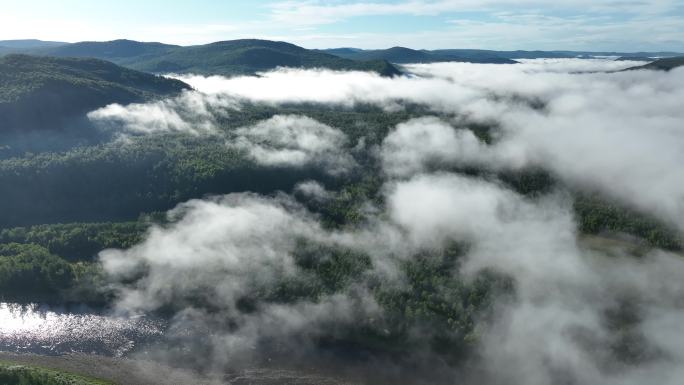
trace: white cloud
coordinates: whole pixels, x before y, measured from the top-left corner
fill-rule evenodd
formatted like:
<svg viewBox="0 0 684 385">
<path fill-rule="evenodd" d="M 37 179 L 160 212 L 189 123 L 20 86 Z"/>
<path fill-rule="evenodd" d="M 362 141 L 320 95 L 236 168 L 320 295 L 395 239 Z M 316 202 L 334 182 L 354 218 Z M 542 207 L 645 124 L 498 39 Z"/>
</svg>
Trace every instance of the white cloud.
<svg viewBox="0 0 684 385">
<path fill-rule="evenodd" d="M 131 104 L 124 106 L 116 103 L 88 113 L 88 118 L 99 125 L 132 134 L 148 134 L 158 132 L 183 132 L 195 134 L 212 133 L 216 132 L 215 116 L 237 109 L 239 105 L 234 101 L 220 96 L 203 94 L 193 91 L 184 91 L 180 96 L 173 98 L 142 104 Z"/>
<path fill-rule="evenodd" d="M 324 186 L 317 182 L 312 180 L 303 182 L 295 186 L 294 192 L 301 194 L 307 197 L 316 201 L 324 201 L 330 198 L 332 194 L 326 190 Z"/>
<path fill-rule="evenodd" d="M 388 174 L 396 176 L 409 175 L 423 171 L 430 166 L 442 166 L 455 163 L 471 162 L 487 150 L 486 145 L 479 140 L 471 131 L 466 129 L 456 130 L 448 123 L 436 118 L 419 118 L 400 124 L 383 141 L 381 155 L 384 169 Z"/>
<path fill-rule="evenodd" d="M 285 205 L 250 195 L 231 195 L 212 201 L 193 200 L 181 205 L 169 215 L 182 217 L 180 221 L 169 228 L 156 227 L 151 229 L 145 242 L 127 251 L 112 250 L 104 251 L 101 256 L 105 269 L 114 276 L 125 276 L 143 267 L 150 270 L 144 286 L 132 291 L 126 291 L 118 306 L 127 309 L 154 309 L 177 296 L 181 299 L 189 293 L 195 293 L 200 288 L 206 291 L 209 300 L 217 294 L 223 306 L 234 306 L 236 300 L 249 289 L 295 272 L 291 254 L 299 237 L 319 232 L 316 224 L 309 218 L 291 213 Z"/>
<path fill-rule="evenodd" d="M 253 126 L 238 128 L 233 133 L 233 138 L 229 140 L 228 145 L 245 150 L 260 164 L 270 166 L 292 166 L 301 167 L 309 165 L 316 165 L 332 174 L 339 174 L 350 170 L 354 165 L 354 159 L 343 151 L 348 141 L 345 134 L 339 130 L 323 124 L 305 116 L 289 115 L 277 115 Z"/>
<path fill-rule="evenodd" d="M 352 106 L 358 103 L 376 103 L 390 108 L 398 106 L 397 102 L 404 99 L 441 107 L 445 103 L 452 105 L 468 101 L 480 96 L 479 94 L 443 79 L 415 78 L 402 77 L 394 79 L 379 76 L 369 72 L 348 72 L 324 70 L 304 70 L 283 68 L 274 71 L 262 73 L 259 77 L 246 76 L 230 78 L 219 77 L 181 76 L 176 77 L 205 93 L 223 94 L 256 102 L 276 104 L 294 102 L 333 104 Z"/>
</svg>

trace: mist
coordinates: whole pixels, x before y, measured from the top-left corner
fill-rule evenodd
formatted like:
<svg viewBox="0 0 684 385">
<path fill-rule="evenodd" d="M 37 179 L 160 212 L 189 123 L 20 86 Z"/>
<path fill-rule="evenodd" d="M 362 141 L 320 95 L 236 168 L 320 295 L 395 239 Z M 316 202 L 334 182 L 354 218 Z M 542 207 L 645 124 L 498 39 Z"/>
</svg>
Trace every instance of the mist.
<svg viewBox="0 0 684 385">
<path fill-rule="evenodd" d="M 406 77 L 384 78 L 370 73 L 280 69 L 256 77 L 178 76 L 196 89 L 175 99 L 142 105 L 110 106 L 90 113 L 90 119 L 122 133 L 144 135 L 174 132 L 215 136 L 229 148 L 243 150 L 258 166 L 319 167 L 339 178 L 377 162 L 380 183 L 378 199 L 361 202 L 362 218 L 355 226 L 328 227 L 314 208 L 345 193 L 328 189 L 323 181 L 304 180 L 292 190 L 262 196 L 248 192 L 191 200 L 168 212 L 168 223 L 150 228 L 143 242 L 127 250 L 105 250 L 99 257 L 117 293 L 116 313 L 162 312 L 171 313 L 170 343 L 154 353 L 163 360 L 189 362 L 199 355 L 210 369 L 232 368 L 286 356 L 293 362 L 322 363 L 342 374 L 359 366 L 381 379 L 400 378 L 402 383 L 493 384 L 677 384 L 684 373 L 683 306 L 684 259 L 677 253 L 652 248 L 638 258 L 614 246 L 594 247 L 584 240 L 571 206 L 574 191 L 592 192 L 654 217 L 684 235 L 684 182 L 680 169 L 684 161 L 684 108 L 684 70 L 615 72 L 635 65 L 621 60 L 529 60 L 513 65 L 450 63 L 408 65 Z M 456 246 L 463 252 L 448 279 L 468 285 L 490 272 L 512 283 L 492 298 L 490 310 L 473 315 L 473 342 L 466 359 L 452 365 L 427 344 L 431 326 L 416 324 L 406 333 L 414 348 L 402 362 L 376 352 L 364 354 L 368 362 L 347 361 L 320 347 L 321 339 L 342 339 L 348 331 L 392 323 L 375 290 L 376 281 L 398 289 L 410 284 L 404 265 L 425 256 L 431 261 Z M 335 127 L 303 115 L 279 114 L 254 124 L 223 131 L 220 121 L 247 104 L 281 105 L 315 104 L 347 110 L 370 103 L 389 114 L 419 105 L 426 108 L 423 114 L 392 126 L 378 143 L 352 142 L 344 127 Z M 266 302 L 269 293 L 311 275 L 301 264 L 301 250 L 311 250 L 316 263 L 336 257 L 331 248 L 369 262 L 348 284 L 307 299 Z M 531 168 L 543 169 L 559 182 L 549 192 L 536 196 L 523 195 L 496 176 Z M 485 133 L 472 129 L 487 126 Z"/>
</svg>

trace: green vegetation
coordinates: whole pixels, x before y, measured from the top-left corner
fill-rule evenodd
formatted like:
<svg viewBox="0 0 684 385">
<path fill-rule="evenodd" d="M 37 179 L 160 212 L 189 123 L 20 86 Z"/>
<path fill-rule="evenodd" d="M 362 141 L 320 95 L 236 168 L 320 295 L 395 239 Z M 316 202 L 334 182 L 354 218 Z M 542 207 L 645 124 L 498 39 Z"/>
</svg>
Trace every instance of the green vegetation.
<svg viewBox="0 0 684 385">
<path fill-rule="evenodd" d="M 126 103 L 139 102 L 163 96 L 173 95 L 190 87 L 182 82 L 127 69 L 108 62 L 92 59 L 51 58 L 22 55 L 8 55 L 0 59 L 0 132 L 14 129 L 49 128 L 58 128 L 71 121 L 80 118 L 87 112 L 111 103 Z"/>
<path fill-rule="evenodd" d="M 103 304 L 105 299 L 105 294 L 101 291 L 103 286 L 101 272 L 96 264 L 87 262 L 78 262 L 70 263 L 63 259 L 50 253 L 46 248 L 32 244 L 9 243 L 0 245 L 0 299 L 18 302 L 39 302 L 62 303 L 74 302 L 78 303 Z"/>
<path fill-rule="evenodd" d="M 146 217 L 139 221 L 118 223 L 79 223 L 44 225 L 39 225 L 28 227 L 20 227 L 0 230 L 0 245 L 10 243 L 35 245 L 70 262 L 87 261 L 92 260 L 99 251 L 110 248 L 128 248 L 140 242 L 149 225 Z"/>
<path fill-rule="evenodd" d="M 0 361 L 0 383 L 4 385 L 115 385 L 108 381 L 83 376 L 58 370 Z"/>
<path fill-rule="evenodd" d="M 471 352 L 480 337 L 475 322 L 491 316 L 492 303 L 514 293 L 513 282 L 504 276 L 487 271 L 480 273 L 470 281 L 457 279 L 463 248 L 457 244 L 440 250 L 428 250 L 400 263 L 399 267 L 406 281 L 400 282 L 377 274 L 368 255 L 348 249 L 301 241 L 294 256 L 298 274 L 254 287 L 245 297 L 238 299 L 236 306 L 242 312 L 251 313 L 268 304 L 293 304 L 303 301 L 317 302 L 325 296 L 343 293 L 352 300 L 372 296 L 381 309 L 374 318 L 359 318 L 353 325 L 333 321 L 316 341 L 321 346 L 344 346 L 357 352 L 364 351 L 399 357 L 408 357 L 416 350 L 430 349 L 446 359 L 456 361 L 463 359 Z M 204 304 L 208 300 L 201 295 L 177 300 L 173 304 L 180 309 L 186 304 Z"/>
<path fill-rule="evenodd" d="M 684 249 L 684 241 L 679 234 L 666 224 L 648 215 L 639 212 L 596 195 L 579 194 L 575 202 L 574 208 L 579 224 L 579 229 L 583 234 L 622 233 L 633 235 L 647 242 L 650 246 L 675 251 L 680 251 Z"/>
<path fill-rule="evenodd" d="M 383 322 L 367 331 L 374 334 L 376 339 L 383 341 L 383 349 L 394 350 L 401 346 L 406 349 L 425 344 L 432 350 L 448 358 L 456 360 L 465 358 L 470 349 L 474 348 L 479 338 L 476 321 L 486 319 L 491 314 L 493 302 L 514 294 L 513 282 L 504 276 L 487 271 L 479 273 L 476 278 L 469 282 L 454 278 L 458 273 L 458 258 L 462 253 L 459 247 L 452 247 L 440 252 L 433 251 L 418 255 L 403 264 L 402 269 L 408 280 L 408 286 L 399 288 L 386 284 L 379 284 L 375 289 L 375 295 L 387 315 Z M 421 332 L 420 337 L 411 332 L 420 327 Z"/>
</svg>

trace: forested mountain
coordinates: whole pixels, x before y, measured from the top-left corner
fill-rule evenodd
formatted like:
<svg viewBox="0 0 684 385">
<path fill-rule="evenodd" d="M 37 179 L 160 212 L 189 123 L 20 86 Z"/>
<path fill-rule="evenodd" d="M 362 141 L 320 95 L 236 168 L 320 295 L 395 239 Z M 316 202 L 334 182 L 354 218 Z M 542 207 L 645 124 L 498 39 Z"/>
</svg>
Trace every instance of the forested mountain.
<svg viewBox="0 0 684 385">
<path fill-rule="evenodd" d="M 182 82 L 124 68 L 105 61 L 94 59 L 55 58 L 21 55 L 8 55 L 0 59 L 0 127 L 1 131 L 41 128 L 54 128 L 79 115 L 111 103 L 126 103 L 139 102 L 158 97 L 176 94 L 190 87 Z"/>
<path fill-rule="evenodd" d="M 633 67 L 626 70 L 637 70 L 641 69 L 654 70 L 661 70 L 668 71 L 673 69 L 677 67 L 684 66 L 684 57 L 675 57 L 671 58 L 665 58 L 657 60 L 642 66 Z"/>
<path fill-rule="evenodd" d="M 140 42 L 128 40 L 118 40 L 103 42 L 82 42 L 51 47 L 44 47 L 33 49 L 0 48 L 0 54 L 14 52 L 60 57 L 74 57 L 103 59 L 136 70 L 154 73 L 185 73 L 235 75 L 251 74 L 280 67 L 317 68 L 327 68 L 337 70 L 350 70 L 373 71 L 385 76 L 393 76 L 401 73 L 398 69 L 382 59 L 362 62 L 344 58 L 313 50 L 309 50 L 289 43 L 254 39 L 246 39 L 216 42 L 209 44 L 184 47 L 153 42 Z"/>
</svg>

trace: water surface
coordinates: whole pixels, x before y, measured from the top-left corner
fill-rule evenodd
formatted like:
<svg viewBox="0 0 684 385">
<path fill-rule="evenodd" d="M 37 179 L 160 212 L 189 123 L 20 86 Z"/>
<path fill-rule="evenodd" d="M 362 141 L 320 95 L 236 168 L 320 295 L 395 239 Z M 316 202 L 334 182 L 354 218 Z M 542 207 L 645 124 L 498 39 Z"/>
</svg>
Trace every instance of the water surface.
<svg viewBox="0 0 684 385">
<path fill-rule="evenodd" d="M 161 338 L 165 325 L 164 321 L 143 317 L 121 317 L 98 313 L 87 309 L 71 310 L 64 310 L 36 304 L 22 305 L 7 303 L 0 303 L 0 351 L 52 355 L 70 353 L 92 353 L 117 357 L 122 357 L 144 344 Z"/>
</svg>

